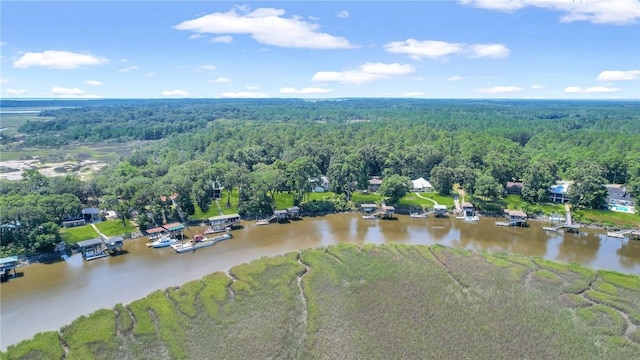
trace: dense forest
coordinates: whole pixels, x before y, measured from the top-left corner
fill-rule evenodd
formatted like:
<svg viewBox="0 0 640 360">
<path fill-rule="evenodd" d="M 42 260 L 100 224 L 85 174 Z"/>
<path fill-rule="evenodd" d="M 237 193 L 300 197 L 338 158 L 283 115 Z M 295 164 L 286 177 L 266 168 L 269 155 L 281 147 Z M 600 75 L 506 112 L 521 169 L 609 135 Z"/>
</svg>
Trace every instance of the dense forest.
<svg viewBox="0 0 640 360">
<path fill-rule="evenodd" d="M 212 181 L 219 181 L 227 190 L 227 197 L 236 189 L 240 201 L 239 212 L 244 215 L 266 213 L 273 209 L 274 193 L 286 191 L 294 192 L 296 203 L 310 210 L 331 210 L 348 208 L 351 192 L 365 189 L 371 175 L 383 177 L 383 190 L 390 196 L 409 179 L 427 177 L 441 194 L 448 194 L 456 182 L 468 193 L 487 198 L 500 196 L 507 181 L 524 181 L 523 199 L 532 202 L 546 201 L 548 188 L 559 179 L 574 180 L 570 196 L 576 206 L 599 208 L 604 207 L 605 183 L 626 184 L 628 192 L 640 196 L 640 110 L 638 102 L 626 101 L 424 100 L 410 99 L 342 99 L 315 101 L 294 99 L 216 100 L 110 100 L 33 102 L 1 100 L 2 107 L 60 107 L 40 112 L 44 121 L 28 121 L 19 128 L 19 134 L 3 140 L 3 150 L 18 150 L 103 141 L 155 140 L 143 149 L 109 166 L 89 181 L 81 181 L 73 177 L 47 178 L 31 171 L 22 181 L 0 182 L 0 222 L 3 226 L 2 245 L 31 250 L 46 248 L 60 239 L 55 228 L 62 216 L 72 214 L 87 205 L 117 210 L 124 219 L 136 214 L 141 228 L 162 222 L 163 217 L 177 219 L 194 214 L 196 205 L 206 212 L 213 196 Z M 312 189 L 309 180 L 322 174 L 328 176 L 331 191 L 339 195 L 331 204 L 304 204 L 304 194 Z M 176 205 L 166 200 L 170 194 L 177 194 Z"/>
</svg>

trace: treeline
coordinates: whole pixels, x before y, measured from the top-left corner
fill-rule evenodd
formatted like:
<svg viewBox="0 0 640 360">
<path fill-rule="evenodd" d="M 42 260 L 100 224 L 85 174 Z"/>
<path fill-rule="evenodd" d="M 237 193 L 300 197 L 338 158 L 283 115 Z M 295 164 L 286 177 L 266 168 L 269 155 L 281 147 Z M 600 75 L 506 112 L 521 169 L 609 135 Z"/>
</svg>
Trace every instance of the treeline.
<svg viewBox="0 0 640 360">
<path fill-rule="evenodd" d="M 575 180 L 570 196 L 574 205 L 601 209 L 606 197 L 605 183 L 626 184 L 629 192 L 640 196 L 640 114 L 637 102 L 608 101 L 529 101 L 358 99 L 319 101 L 266 99 L 262 100 L 218 100 L 151 101 L 61 109 L 42 113 L 56 120 L 26 123 L 22 128 L 44 136 L 54 133 L 75 140 L 75 131 L 89 131 L 83 141 L 114 128 L 130 129 L 111 139 L 119 141 L 158 127 L 167 127 L 158 140 L 120 162 L 108 167 L 74 194 L 83 204 L 93 198 L 101 208 L 116 209 L 123 219 L 136 215 L 142 228 L 195 214 L 196 206 L 206 212 L 213 196 L 213 180 L 226 187 L 226 203 L 235 194 L 239 199 L 240 214 L 257 214 L 272 211 L 276 192 L 293 191 L 296 204 L 322 210 L 347 208 L 352 192 L 365 189 L 371 176 L 384 177 L 383 189 L 396 200 L 402 192 L 402 182 L 420 177 L 428 178 L 440 193 L 448 194 L 456 182 L 470 194 L 490 199 L 501 195 L 507 181 L 525 181 L 523 196 L 529 202 L 547 201 L 549 187 L 559 179 Z M 305 204 L 304 195 L 314 186 L 309 180 L 323 174 L 329 178 L 330 190 L 339 195 L 333 203 Z M 3 196 L 40 191 L 31 178 L 9 184 L 1 182 Z M 2 224 L 17 220 L 3 215 Z M 49 194 L 64 194 L 63 190 L 49 190 Z"/>
</svg>

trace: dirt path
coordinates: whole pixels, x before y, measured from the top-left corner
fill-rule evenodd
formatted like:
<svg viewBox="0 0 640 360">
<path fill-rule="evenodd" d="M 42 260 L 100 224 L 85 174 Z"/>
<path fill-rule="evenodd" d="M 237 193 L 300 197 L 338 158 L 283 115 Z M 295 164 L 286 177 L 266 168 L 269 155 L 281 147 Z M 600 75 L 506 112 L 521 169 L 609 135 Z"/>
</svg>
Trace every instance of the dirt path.
<svg viewBox="0 0 640 360">
<path fill-rule="evenodd" d="M 96 228 L 95 224 L 92 223 L 90 224 L 99 236 L 103 239 L 107 240 L 110 237 L 108 237 L 99 231 L 97 227 Z"/>
<path fill-rule="evenodd" d="M 423 199 L 428 200 L 434 203 L 435 205 L 439 205 L 438 202 L 434 200 L 423 196 L 419 193 L 415 192 L 414 194 L 419 197 Z"/>
</svg>

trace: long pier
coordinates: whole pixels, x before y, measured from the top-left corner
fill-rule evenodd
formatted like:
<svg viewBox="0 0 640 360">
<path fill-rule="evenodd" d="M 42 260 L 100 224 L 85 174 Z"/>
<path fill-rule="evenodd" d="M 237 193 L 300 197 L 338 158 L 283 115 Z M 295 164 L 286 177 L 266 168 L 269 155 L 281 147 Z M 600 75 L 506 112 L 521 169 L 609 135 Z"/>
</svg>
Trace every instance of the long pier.
<svg viewBox="0 0 640 360">
<path fill-rule="evenodd" d="M 573 224 L 571 214 L 569 203 L 564 205 L 565 209 L 565 223 L 551 227 L 543 227 L 544 230 L 557 232 L 558 231 L 562 229 L 566 229 L 569 232 L 573 232 L 577 233 L 579 230 L 580 225 Z"/>
</svg>

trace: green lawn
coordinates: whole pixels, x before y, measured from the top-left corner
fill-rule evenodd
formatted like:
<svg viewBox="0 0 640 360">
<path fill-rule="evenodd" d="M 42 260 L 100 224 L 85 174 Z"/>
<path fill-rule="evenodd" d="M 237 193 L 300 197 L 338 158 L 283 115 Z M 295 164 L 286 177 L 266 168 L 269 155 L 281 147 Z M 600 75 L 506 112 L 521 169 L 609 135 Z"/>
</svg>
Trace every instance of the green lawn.
<svg viewBox="0 0 640 360">
<path fill-rule="evenodd" d="M 62 237 L 66 243 L 76 243 L 80 241 L 97 238 L 99 237 L 98 233 L 89 225 L 84 225 L 84 226 L 68 228 L 63 228 L 59 231 Z"/>
<path fill-rule="evenodd" d="M 383 199 L 382 198 L 381 195 L 377 194 L 365 194 L 357 192 L 353 192 L 351 197 L 351 201 L 355 203 L 376 203 Z"/>
<path fill-rule="evenodd" d="M 135 231 L 136 227 L 127 219 L 124 227 L 121 219 L 110 219 L 96 224 L 96 226 L 104 235 L 112 237 L 113 236 L 119 236 Z"/>
<path fill-rule="evenodd" d="M 284 192 L 282 193 L 276 193 L 275 196 L 275 202 L 276 210 L 281 210 L 286 209 L 293 206 L 294 204 L 294 193 Z"/>
<path fill-rule="evenodd" d="M 578 209 L 573 211 L 573 220 L 580 222 L 601 224 L 608 227 L 631 228 L 637 228 L 640 224 L 640 218 L 638 215 L 604 210 Z"/>
</svg>

